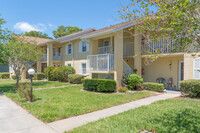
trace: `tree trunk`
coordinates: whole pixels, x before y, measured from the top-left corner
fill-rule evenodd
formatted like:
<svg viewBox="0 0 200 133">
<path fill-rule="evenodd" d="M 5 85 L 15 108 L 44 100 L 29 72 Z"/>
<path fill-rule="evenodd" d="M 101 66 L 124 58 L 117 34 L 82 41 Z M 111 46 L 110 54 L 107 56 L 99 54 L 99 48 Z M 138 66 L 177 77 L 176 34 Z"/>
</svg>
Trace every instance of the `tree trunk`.
<svg viewBox="0 0 200 133">
<path fill-rule="evenodd" d="M 19 74 L 16 74 L 16 80 L 17 78 L 16 86 L 16 90 L 19 86 L 19 78 L 20 78 Z"/>
</svg>

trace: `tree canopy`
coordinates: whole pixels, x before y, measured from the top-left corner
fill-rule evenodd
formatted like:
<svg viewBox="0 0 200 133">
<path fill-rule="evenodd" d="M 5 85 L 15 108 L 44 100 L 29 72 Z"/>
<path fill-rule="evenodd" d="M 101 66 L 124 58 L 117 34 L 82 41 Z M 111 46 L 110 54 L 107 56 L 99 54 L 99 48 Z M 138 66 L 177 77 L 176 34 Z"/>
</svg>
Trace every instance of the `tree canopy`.
<svg viewBox="0 0 200 133">
<path fill-rule="evenodd" d="M 22 35 L 27 36 L 29 36 L 42 38 L 53 39 L 50 37 L 45 33 L 44 33 L 37 31 L 29 31 L 31 32 L 26 32 Z"/>
<path fill-rule="evenodd" d="M 146 38 L 144 39 L 153 40 L 159 40 L 159 38 L 164 37 L 166 38 L 169 37 L 173 39 L 175 43 L 179 47 L 176 47 L 176 50 L 182 50 L 180 51 L 190 52 L 190 46 L 195 47 L 198 52 L 200 45 L 200 31 L 199 33 L 200 25 L 200 1 L 198 0 L 132 0 L 131 4 L 119 10 L 120 16 L 121 19 L 126 20 L 132 20 L 136 22 L 138 31 Z"/>
<path fill-rule="evenodd" d="M 83 30 L 77 27 L 66 26 L 60 25 L 62 26 L 58 26 L 57 30 L 55 30 L 52 32 L 55 38 L 57 38 L 68 35 L 74 33 L 81 31 Z"/>
</svg>

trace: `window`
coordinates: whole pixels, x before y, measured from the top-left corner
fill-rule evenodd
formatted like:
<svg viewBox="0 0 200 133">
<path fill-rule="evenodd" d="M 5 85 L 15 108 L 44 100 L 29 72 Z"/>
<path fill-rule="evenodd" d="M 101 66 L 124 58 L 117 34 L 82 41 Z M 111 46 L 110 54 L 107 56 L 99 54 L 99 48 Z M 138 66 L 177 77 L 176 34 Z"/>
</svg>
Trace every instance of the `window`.
<svg viewBox="0 0 200 133">
<path fill-rule="evenodd" d="M 105 42 L 104 40 L 104 44 L 105 48 L 107 46 L 109 46 L 109 41 L 107 39 Z"/>
<path fill-rule="evenodd" d="M 56 50 L 54 46 L 53 51 L 53 55 L 55 58 L 56 54 Z"/>
<path fill-rule="evenodd" d="M 82 74 L 86 74 L 86 63 L 82 63 Z"/>
<path fill-rule="evenodd" d="M 79 74 L 83 74 L 86 75 L 87 74 L 86 71 L 86 63 L 80 63 L 79 72 Z"/>
<path fill-rule="evenodd" d="M 69 63 L 65 66 L 72 66 L 72 63 Z"/>
<path fill-rule="evenodd" d="M 200 71 L 199 73 L 200 67 L 200 59 L 194 59 L 193 73 L 193 78 L 196 79 L 200 79 Z"/>
<path fill-rule="evenodd" d="M 82 52 L 86 52 L 87 50 L 87 46 L 86 42 L 82 42 Z"/>
<path fill-rule="evenodd" d="M 89 51 L 89 44 L 88 43 L 84 41 L 80 41 L 79 46 L 79 52 L 81 53 L 85 53 Z"/>
<path fill-rule="evenodd" d="M 61 56 L 61 47 L 59 47 L 58 50 L 58 56 Z"/>
<path fill-rule="evenodd" d="M 73 44 L 70 44 L 66 45 L 66 54 L 72 54 L 73 52 Z"/>
</svg>

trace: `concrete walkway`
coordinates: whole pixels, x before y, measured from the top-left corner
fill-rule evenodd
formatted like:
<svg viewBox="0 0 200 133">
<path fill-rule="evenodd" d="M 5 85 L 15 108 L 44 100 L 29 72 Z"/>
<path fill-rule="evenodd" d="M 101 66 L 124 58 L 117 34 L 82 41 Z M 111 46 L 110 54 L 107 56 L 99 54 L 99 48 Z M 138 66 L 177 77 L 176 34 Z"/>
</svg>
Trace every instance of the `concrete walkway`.
<svg viewBox="0 0 200 133">
<path fill-rule="evenodd" d="M 69 118 L 61 120 L 46 124 L 42 122 L 29 113 L 29 112 L 22 108 L 4 95 L 0 94 L 0 133 L 63 133 L 64 131 L 68 131 L 72 129 L 83 125 L 93 121 L 99 120 L 99 119 L 107 117 L 132 109 L 145 105 L 148 105 L 154 102 L 161 100 L 163 100 L 180 96 L 180 94 L 174 93 L 165 93 L 160 95 L 149 97 L 135 101 L 128 103 L 101 110 L 86 114 Z"/>
<path fill-rule="evenodd" d="M 1 94 L 0 95 L 0 133 L 59 133 L 47 125 L 36 118 L 24 109 L 20 107 L 20 106 L 16 104 L 11 100 L 5 96 Z"/>
<path fill-rule="evenodd" d="M 95 121 L 100 119 L 103 118 L 115 115 L 122 112 L 127 111 L 131 109 L 134 109 L 141 106 L 148 105 L 154 102 L 161 100 L 163 100 L 180 96 L 180 94 L 174 93 L 165 93 L 163 94 L 149 97 L 135 101 L 128 103 L 120 105 L 105 109 L 82 115 L 69 118 L 53 122 L 48 124 L 50 126 L 56 130 L 57 131 L 61 133 L 65 132 L 63 131 L 68 131 L 73 129 L 74 128 L 87 124 L 87 123 Z"/>
</svg>

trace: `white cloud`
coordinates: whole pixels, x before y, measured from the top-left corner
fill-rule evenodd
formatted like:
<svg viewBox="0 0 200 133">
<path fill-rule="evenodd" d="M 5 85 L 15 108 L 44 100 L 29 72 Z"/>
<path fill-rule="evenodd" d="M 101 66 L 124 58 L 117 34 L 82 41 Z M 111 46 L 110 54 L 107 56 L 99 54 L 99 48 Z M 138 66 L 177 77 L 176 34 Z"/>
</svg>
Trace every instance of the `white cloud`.
<svg viewBox="0 0 200 133">
<path fill-rule="evenodd" d="M 57 26 L 52 24 L 48 24 L 49 27 L 57 27 Z"/>
<path fill-rule="evenodd" d="M 15 29 L 19 30 L 23 32 L 36 31 L 42 31 L 46 30 L 46 26 L 44 24 L 40 23 L 32 25 L 27 22 L 19 22 L 14 25 L 14 29 Z"/>
</svg>

